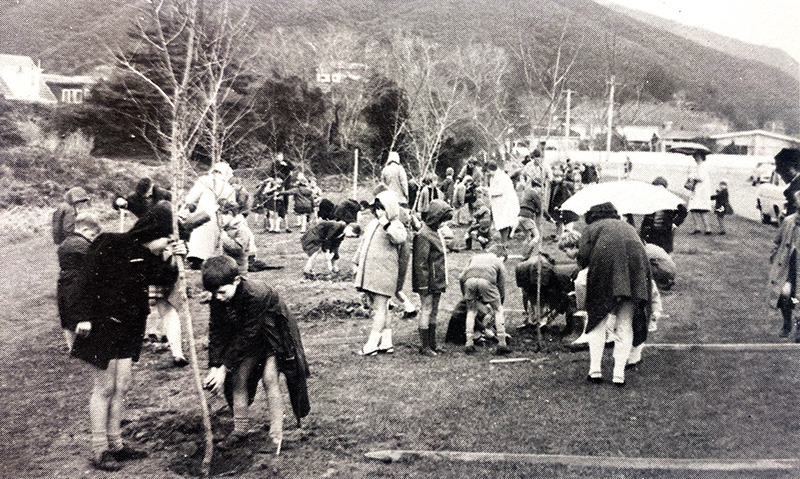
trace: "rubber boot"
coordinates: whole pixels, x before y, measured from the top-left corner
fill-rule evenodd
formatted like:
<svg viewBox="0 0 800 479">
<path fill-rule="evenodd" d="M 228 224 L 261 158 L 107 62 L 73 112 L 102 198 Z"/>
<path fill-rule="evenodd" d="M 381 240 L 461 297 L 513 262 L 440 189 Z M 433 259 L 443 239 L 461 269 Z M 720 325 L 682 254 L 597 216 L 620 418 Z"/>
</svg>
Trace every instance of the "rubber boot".
<svg viewBox="0 0 800 479">
<path fill-rule="evenodd" d="M 430 348 L 429 341 L 429 329 L 418 328 L 420 339 L 421 345 L 419 351 L 423 356 L 434 357 L 438 355 Z"/>
<path fill-rule="evenodd" d="M 779 336 L 782 338 L 788 338 L 791 332 L 792 326 L 792 310 L 787 308 L 782 308 L 781 312 L 783 317 L 783 326 Z"/>
<path fill-rule="evenodd" d="M 430 349 L 436 353 L 440 353 L 445 352 L 437 346 L 436 335 L 437 324 L 430 324 L 428 329 L 429 341 L 429 345 Z"/>
</svg>

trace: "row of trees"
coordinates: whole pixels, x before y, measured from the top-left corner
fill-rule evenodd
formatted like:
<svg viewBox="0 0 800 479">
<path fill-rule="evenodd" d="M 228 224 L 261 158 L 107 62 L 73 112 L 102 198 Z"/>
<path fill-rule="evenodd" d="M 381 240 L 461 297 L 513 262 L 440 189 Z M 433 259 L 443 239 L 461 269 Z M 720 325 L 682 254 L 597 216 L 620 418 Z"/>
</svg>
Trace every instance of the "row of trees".
<svg viewBox="0 0 800 479">
<path fill-rule="evenodd" d="M 144 5 L 137 28 L 130 32 L 133 48 L 111 48 L 117 61 L 116 75 L 96 86 L 86 104 L 67 112 L 62 128 L 81 128 L 94 134 L 96 150 L 107 155 L 145 151 L 180 163 L 192 159 L 212 162 L 226 159 L 236 166 L 256 166 L 280 152 L 301 165 L 322 172 L 349 171 L 353 150 L 359 149 L 366 168 L 377 170 L 390 149 L 402 152 L 414 174 L 443 169 L 479 149 L 490 152 L 504 152 L 508 141 L 535 131 L 558 131 L 557 113 L 563 110 L 564 94 L 583 45 L 583 38 L 569 29 L 570 19 L 565 17 L 557 44 L 543 45 L 520 38 L 502 45 L 473 41 L 443 45 L 417 33 L 391 30 L 375 35 L 362 35 L 355 29 L 330 24 L 272 28 L 267 31 L 257 30 L 252 11 L 233 7 L 228 0 L 153 0 Z M 651 81 L 639 87 L 630 105 L 666 94 L 672 87 L 663 72 L 652 72 Z M 358 78 L 322 84 L 316 82 L 317 68 L 335 71 L 354 62 L 367 66 Z M 601 100 L 584 104 L 601 116 L 606 108 Z"/>
</svg>

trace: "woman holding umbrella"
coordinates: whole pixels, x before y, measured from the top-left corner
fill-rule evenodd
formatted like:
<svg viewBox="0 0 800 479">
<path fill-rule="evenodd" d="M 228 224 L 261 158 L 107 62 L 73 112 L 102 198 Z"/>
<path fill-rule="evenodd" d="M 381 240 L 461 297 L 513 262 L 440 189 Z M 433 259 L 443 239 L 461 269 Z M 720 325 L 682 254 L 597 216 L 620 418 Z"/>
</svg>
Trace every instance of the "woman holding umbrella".
<svg viewBox="0 0 800 479">
<path fill-rule="evenodd" d="M 695 165 L 692 169 L 687 180 L 685 187 L 691 191 L 688 203 L 688 207 L 694 228 L 692 235 L 701 234 L 701 226 L 706 235 L 711 235 L 711 232 L 707 216 L 712 209 L 712 203 L 711 199 L 712 193 L 710 177 L 705 163 L 706 159 L 706 152 L 701 150 L 697 150 L 692 155 L 695 161 Z"/>
</svg>

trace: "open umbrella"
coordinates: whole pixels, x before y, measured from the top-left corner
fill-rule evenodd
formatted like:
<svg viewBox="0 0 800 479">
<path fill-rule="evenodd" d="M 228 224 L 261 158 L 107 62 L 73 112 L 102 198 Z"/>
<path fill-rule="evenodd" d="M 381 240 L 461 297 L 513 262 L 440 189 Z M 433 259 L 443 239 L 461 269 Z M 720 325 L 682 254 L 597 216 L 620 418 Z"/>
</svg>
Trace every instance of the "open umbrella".
<svg viewBox="0 0 800 479">
<path fill-rule="evenodd" d="M 627 180 L 594 184 L 583 188 L 562 204 L 561 210 L 568 210 L 580 215 L 586 213 L 590 207 L 607 202 L 611 202 L 620 214 L 651 214 L 657 211 L 674 209 L 684 202 L 681 198 L 662 187 L 639 181 Z"/>
<path fill-rule="evenodd" d="M 698 152 L 707 154 L 711 152 L 706 146 L 698 143 L 688 142 L 678 142 L 673 144 L 666 148 L 666 152 L 678 153 L 692 156 L 693 155 Z"/>
</svg>

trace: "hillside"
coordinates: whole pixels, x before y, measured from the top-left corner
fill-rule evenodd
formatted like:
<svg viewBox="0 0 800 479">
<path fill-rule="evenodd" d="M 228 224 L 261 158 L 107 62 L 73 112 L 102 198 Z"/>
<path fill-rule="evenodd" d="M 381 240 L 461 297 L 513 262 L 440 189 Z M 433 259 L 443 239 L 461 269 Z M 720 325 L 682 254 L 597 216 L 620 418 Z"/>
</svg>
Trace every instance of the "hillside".
<svg viewBox="0 0 800 479">
<path fill-rule="evenodd" d="M 685 25 L 674 21 L 612 3 L 608 3 L 606 7 L 625 14 L 640 21 L 650 24 L 659 29 L 668 31 L 700 44 L 733 56 L 760 62 L 776 68 L 789 75 L 796 77 L 800 66 L 796 60 L 785 52 L 779 49 L 749 43 L 736 39 L 728 37 L 697 27 Z"/>
<path fill-rule="evenodd" d="M 655 75 L 702 109 L 727 118 L 739 128 L 758 128 L 768 121 L 782 121 L 790 132 L 797 132 L 800 112 L 798 75 L 791 75 L 764 49 L 746 51 L 733 40 L 692 34 L 665 23 L 663 27 L 587 0 L 271 0 L 233 0 L 237 3 L 253 7 L 253 14 L 263 31 L 278 27 L 305 31 L 311 39 L 327 27 L 351 31 L 365 39 L 381 38 L 392 29 L 399 29 L 432 38 L 444 46 L 469 42 L 491 43 L 504 48 L 516 48 L 522 43 L 532 45 L 545 56 L 554 49 L 565 21 L 568 27 L 566 44 L 579 50 L 570 87 L 583 97 L 602 98 L 606 93 L 606 80 L 612 72 L 620 85 L 618 101 L 630 98 Z M 105 45 L 126 42 L 125 28 L 134 22 L 133 5 L 123 0 L 71 0 L 67 13 L 59 0 L 2 0 L 0 39 L 4 53 L 26 54 L 41 59 L 45 68 L 69 73 L 87 68 L 109 57 Z M 313 72 L 316 65 L 308 64 L 304 70 Z"/>
</svg>

